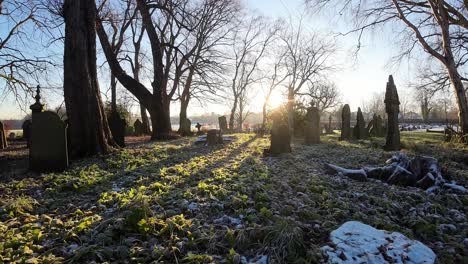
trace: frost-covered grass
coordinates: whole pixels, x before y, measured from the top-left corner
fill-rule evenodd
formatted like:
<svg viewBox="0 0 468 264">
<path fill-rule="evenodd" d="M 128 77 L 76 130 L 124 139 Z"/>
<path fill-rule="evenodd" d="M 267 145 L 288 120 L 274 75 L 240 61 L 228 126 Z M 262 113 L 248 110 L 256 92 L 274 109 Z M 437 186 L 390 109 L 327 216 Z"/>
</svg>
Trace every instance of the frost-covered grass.
<svg viewBox="0 0 468 264">
<path fill-rule="evenodd" d="M 167 263 L 237 263 L 240 258 L 252 259 L 256 256 L 267 255 L 272 263 L 312 263 L 324 260 L 320 248 L 328 243 L 330 232 L 345 222 L 352 220 L 361 221 L 380 229 L 400 232 L 411 238 L 419 240 L 433 249 L 441 263 L 461 263 L 468 261 L 464 240 L 467 236 L 468 226 L 466 220 L 468 196 L 449 192 L 427 194 L 421 189 L 390 186 L 374 181 L 364 183 L 325 174 L 323 164 L 327 162 L 350 168 L 383 164 L 393 153 L 381 151 L 382 139 L 347 142 L 338 141 L 338 135 L 324 136 L 322 145 L 304 146 L 301 139 L 293 140 L 293 153 L 275 157 L 262 157 L 263 149 L 269 145 L 268 138 L 260 138 L 247 134 L 238 134 L 236 142 L 215 147 L 193 146 L 194 138 L 163 142 L 152 142 L 128 148 L 110 155 L 76 162 L 68 171 L 62 173 L 38 175 L 31 174 L 19 175 L 16 180 L 0 180 L 0 262 L 105 262 L 138 262 L 163 261 Z M 465 146 L 443 143 L 439 135 L 404 132 L 402 141 L 409 154 L 424 154 L 439 158 L 446 174 L 464 184 L 468 178 L 467 150 Z"/>
</svg>

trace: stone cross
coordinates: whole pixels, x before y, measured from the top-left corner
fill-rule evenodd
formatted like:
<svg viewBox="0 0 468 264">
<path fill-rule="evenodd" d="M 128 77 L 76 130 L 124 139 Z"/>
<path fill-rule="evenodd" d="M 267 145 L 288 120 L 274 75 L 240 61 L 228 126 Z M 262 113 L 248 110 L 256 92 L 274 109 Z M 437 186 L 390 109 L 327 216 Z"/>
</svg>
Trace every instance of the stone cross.
<svg viewBox="0 0 468 264">
<path fill-rule="evenodd" d="M 351 119 L 351 115 L 350 108 L 348 104 L 346 104 L 343 106 L 342 113 L 342 122 L 341 135 L 340 140 L 347 140 L 351 138 L 351 124 L 350 126 Z"/>
<path fill-rule="evenodd" d="M 270 148 L 264 152 L 264 154 L 273 155 L 278 155 L 282 153 L 287 153 L 291 152 L 291 148 L 290 144 L 291 140 L 289 127 L 287 122 L 282 117 L 280 113 L 274 112 L 272 115 L 272 120 L 273 122 L 271 130 L 271 135 L 270 142 L 271 140 Z"/>
<path fill-rule="evenodd" d="M 116 111 L 112 111 L 111 115 L 108 117 L 108 121 L 110 130 L 111 130 L 112 136 L 117 145 L 121 147 L 125 147 L 125 138 L 126 124 L 126 120 L 120 117 L 119 113 Z"/>
<path fill-rule="evenodd" d="M 365 139 L 368 137 L 366 128 L 365 123 L 364 117 L 360 107 L 358 108 L 357 117 L 357 122 L 355 127 L 354 128 L 354 137 L 357 139 Z"/>
<path fill-rule="evenodd" d="M 0 120 L 0 149 L 4 149 L 7 148 L 8 144 L 7 145 L 7 140 L 4 126 L 2 122 Z"/>
<path fill-rule="evenodd" d="M 384 147 L 385 150 L 400 150 L 400 134 L 398 121 L 399 109 L 400 104 L 397 89 L 394 83 L 392 75 L 391 74 L 387 83 L 384 104 L 385 102 L 385 110 L 387 114 L 387 126 L 386 143 Z"/>
<path fill-rule="evenodd" d="M 200 133 L 201 131 L 201 127 L 203 126 L 199 123 L 197 123 L 195 127 L 197 128 L 197 132 Z"/>
<path fill-rule="evenodd" d="M 228 130 L 228 128 L 226 116 L 222 116 L 218 117 L 219 126 L 220 130 L 224 132 Z"/>
<path fill-rule="evenodd" d="M 320 118 L 319 111 L 317 107 L 309 107 L 307 110 L 306 121 L 305 142 L 307 145 L 320 143 L 320 136 L 321 132 L 320 125 Z"/>
</svg>

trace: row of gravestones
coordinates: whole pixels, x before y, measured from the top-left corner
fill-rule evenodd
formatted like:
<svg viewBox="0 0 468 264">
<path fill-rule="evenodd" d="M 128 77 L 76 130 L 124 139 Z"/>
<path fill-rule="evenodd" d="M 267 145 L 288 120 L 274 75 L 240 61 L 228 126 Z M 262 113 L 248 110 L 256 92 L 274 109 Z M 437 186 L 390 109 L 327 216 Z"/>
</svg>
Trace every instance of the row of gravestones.
<svg viewBox="0 0 468 264">
<path fill-rule="evenodd" d="M 372 119 L 366 127 L 364 118 L 362 113 L 361 108 L 358 108 L 356 124 L 354 128 L 351 129 L 350 123 L 351 115 L 349 104 L 345 104 L 342 110 L 342 119 L 341 140 L 348 140 L 352 138 L 359 139 L 365 139 L 369 137 L 369 136 L 382 137 L 385 135 L 385 128 L 383 125 L 383 121 L 382 117 L 375 114 Z"/>
<path fill-rule="evenodd" d="M 358 108 L 357 119 L 356 125 L 353 129 L 353 136 L 357 139 L 366 139 L 369 135 L 373 136 L 382 137 L 386 134 L 386 143 L 383 149 L 390 150 L 400 150 L 400 134 L 398 120 L 400 102 L 396 86 L 392 75 L 390 75 L 386 86 L 385 99 L 384 101 L 385 105 L 385 109 L 387 116 L 387 125 L 384 129 L 382 117 L 374 115 L 372 120 L 366 128 L 364 119 L 360 108 Z M 351 115 L 349 105 L 346 104 L 343 108 L 342 113 L 342 129 L 341 140 L 346 140 L 351 138 L 350 117 Z"/>
<path fill-rule="evenodd" d="M 385 130 L 382 117 L 374 115 L 372 120 L 366 128 L 364 117 L 360 108 L 358 109 L 356 126 L 351 130 L 350 122 L 351 116 L 350 108 L 347 103 L 342 110 L 342 121 L 341 140 L 351 139 L 352 133 L 355 139 L 366 139 L 369 135 L 376 136 L 382 136 L 386 133 L 386 143 L 383 149 L 390 150 L 400 150 L 400 135 L 398 122 L 399 108 L 399 99 L 396 87 L 391 74 L 387 83 L 384 103 L 387 116 L 387 126 Z M 273 124 L 271 131 L 271 143 L 270 148 L 265 150 L 265 154 L 270 155 L 274 155 L 291 152 L 291 148 L 290 144 L 291 140 L 290 131 L 287 121 L 278 112 L 272 115 Z M 305 144 L 315 144 L 320 143 L 320 118 L 318 108 L 314 107 L 307 108 L 305 136 Z"/>
</svg>

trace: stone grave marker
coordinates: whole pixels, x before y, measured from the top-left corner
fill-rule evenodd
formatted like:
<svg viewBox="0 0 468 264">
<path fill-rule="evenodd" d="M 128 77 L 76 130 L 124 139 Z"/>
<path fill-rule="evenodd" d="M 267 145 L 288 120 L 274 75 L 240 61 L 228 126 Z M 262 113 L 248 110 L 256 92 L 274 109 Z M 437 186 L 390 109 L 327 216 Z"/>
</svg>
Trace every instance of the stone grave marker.
<svg viewBox="0 0 468 264">
<path fill-rule="evenodd" d="M 222 131 L 220 130 L 215 129 L 211 129 L 207 131 L 207 138 L 206 145 L 211 146 L 222 143 L 223 141 L 222 135 Z"/>
<path fill-rule="evenodd" d="M 351 124 L 350 126 L 351 119 L 351 115 L 350 108 L 348 104 L 346 104 L 343 106 L 342 113 L 342 122 L 341 135 L 340 140 L 347 140 L 351 138 Z"/>
<path fill-rule="evenodd" d="M 307 145 L 320 143 L 320 136 L 321 132 L 320 123 L 320 118 L 319 111 L 317 107 L 309 107 L 307 110 L 306 121 L 305 142 Z"/>
<path fill-rule="evenodd" d="M 121 147 L 125 147 L 125 138 L 126 124 L 126 120 L 120 117 L 119 113 L 117 111 L 113 111 L 109 117 L 108 118 L 109 127 L 111 131 L 112 135 L 113 138 L 117 145 Z"/>
<path fill-rule="evenodd" d="M 30 119 L 28 119 L 24 121 L 22 125 L 23 135 L 23 139 L 26 140 L 27 144 L 27 147 L 30 147 L 31 133 L 31 131 L 32 123 Z"/>
<path fill-rule="evenodd" d="M 280 113 L 276 112 L 272 114 L 272 118 L 273 122 L 271 130 L 271 137 L 270 139 L 271 143 L 270 148 L 265 150 L 264 153 L 266 155 L 277 155 L 283 153 L 291 153 L 291 147 L 290 145 L 291 139 L 289 127 L 286 121 L 282 118 Z"/>
<path fill-rule="evenodd" d="M 226 132 L 228 129 L 227 121 L 226 116 L 220 116 L 219 118 L 218 116 L 219 127 L 221 131 Z"/>
<path fill-rule="evenodd" d="M 134 122 L 134 131 L 136 136 L 140 136 L 144 134 L 144 127 L 142 122 L 138 119 Z"/>
<path fill-rule="evenodd" d="M 400 135 L 398 119 L 399 111 L 399 106 L 400 104 L 397 89 L 394 83 L 393 77 L 391 74 L 387 83 L 384 104 L 385 102 L 385 108 L 387 115 L 387 122 L 386 143 L 384 147 L 385 150 L 400 150 Z"/>
<path fill-rule="evenodd" d="M 358 108 L 357 117 L 357 122 L 355 127 L 354 128 L 354 137 L 357 139 L 366 139 L 368 136 L 367 130 L 365 125 L 365 121 L 360 107 Z"/>
</svg>

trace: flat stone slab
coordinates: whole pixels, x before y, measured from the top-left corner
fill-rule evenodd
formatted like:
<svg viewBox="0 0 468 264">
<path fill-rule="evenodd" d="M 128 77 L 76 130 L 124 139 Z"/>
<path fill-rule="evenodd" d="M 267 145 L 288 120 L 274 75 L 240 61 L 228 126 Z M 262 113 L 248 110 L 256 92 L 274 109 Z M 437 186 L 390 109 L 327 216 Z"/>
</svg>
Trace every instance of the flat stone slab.
<svg viewBox="0 0 468 264">
<path fill-rule="evenodd" d="M 325 246 L 321 248 L 329 257 L 328 263 L 380 263 L 411 264 L 431 264 L 435 262 L 436 256 L 434 252 L 428 247 L 418 241 L 410 239 L 400 233 L 376 229 L 370 226 L 357 221 L 348 221 L 330 234 L 330 238 L 335 247 Z"/>
<path fill-rule="evenodd" d="M 206 144 L 207 142 L 207 135 L 202 135 L 201 137 L 200 135 L 194 143 L 195 144 Z M 229 136 L 222 136 L 223 140 L 223 142 L 230 143 L 228 142 L 232 142 L 238 139 L 237 138 L 237 137 L 227 135 Z"/>
</svg>

